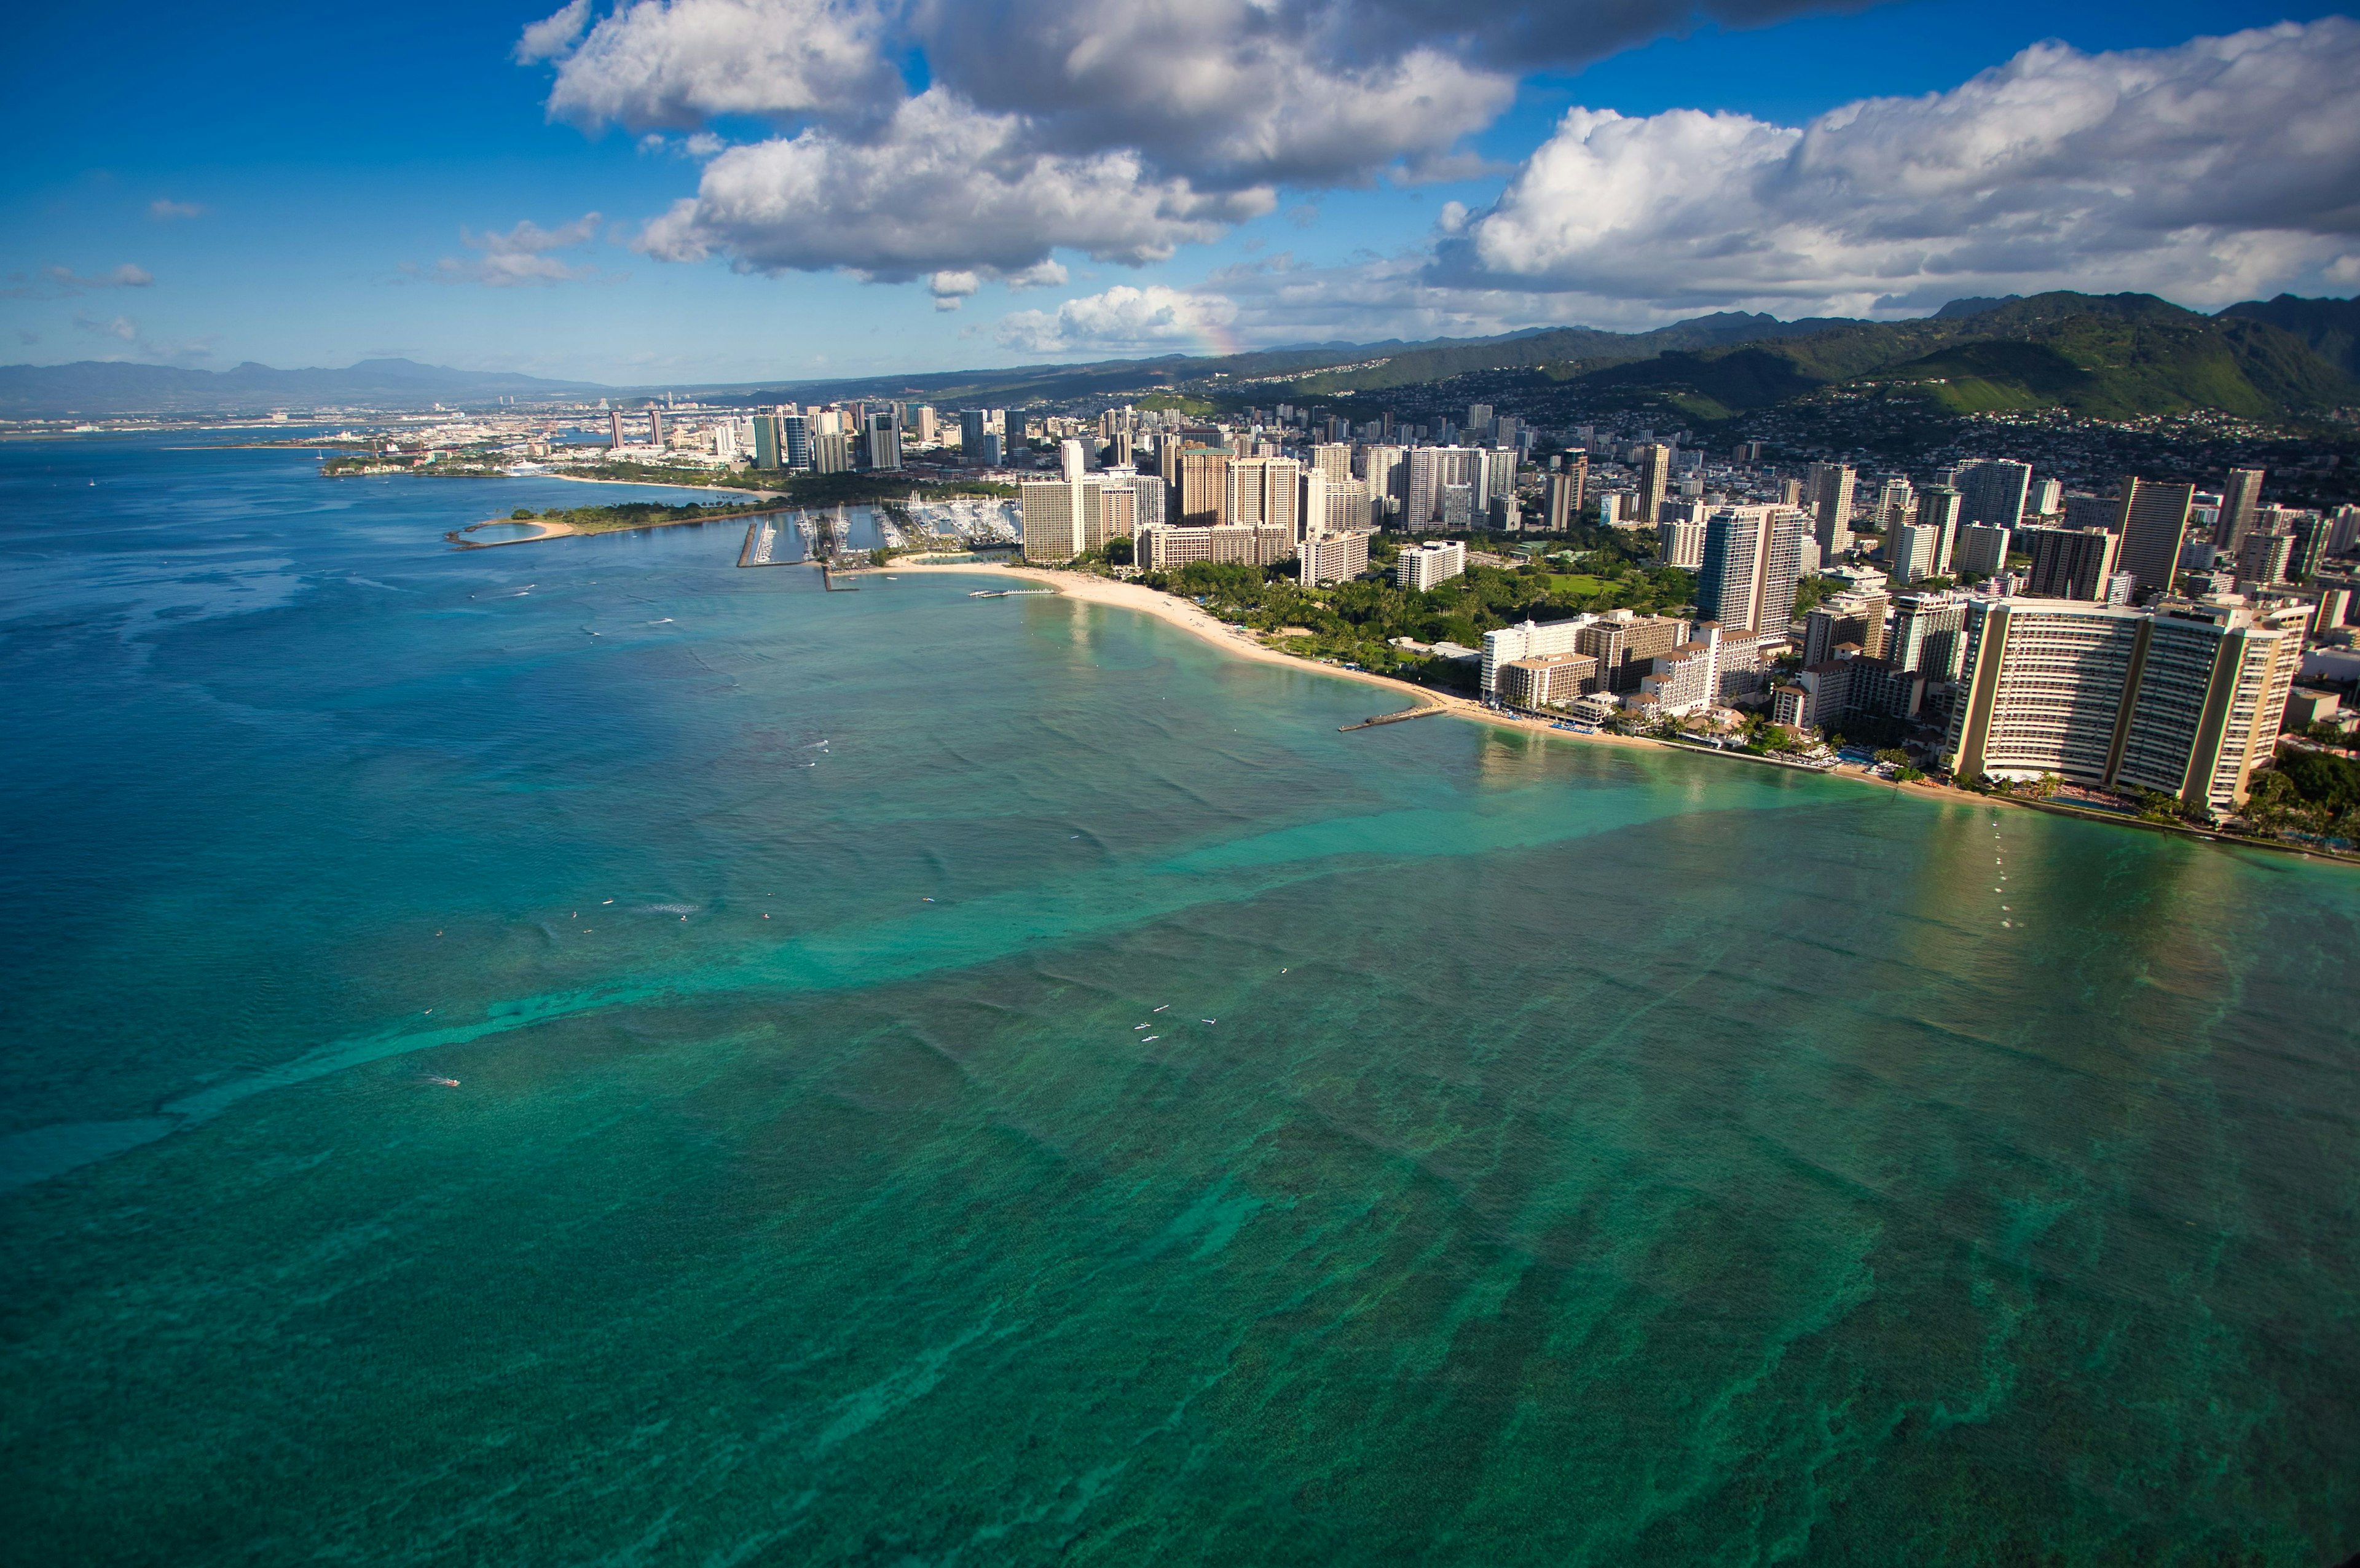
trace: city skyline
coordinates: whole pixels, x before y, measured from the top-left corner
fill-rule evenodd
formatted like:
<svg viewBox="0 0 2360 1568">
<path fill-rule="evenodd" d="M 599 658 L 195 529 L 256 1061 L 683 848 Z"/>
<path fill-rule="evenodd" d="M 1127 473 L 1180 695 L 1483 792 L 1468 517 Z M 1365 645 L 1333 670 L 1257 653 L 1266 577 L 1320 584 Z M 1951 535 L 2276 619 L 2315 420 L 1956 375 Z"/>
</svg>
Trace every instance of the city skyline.
<svg viewBox="0 0 2360 1568">
<path fill-rule="evenodd" d="M 1592 325 L 1631 331 L 1719 309 L 1894 318 L 1926 314 L 1950 298 L 2054 288 L 2149 291 L 2202 309 L 2278 292 L 2349 294 L 2360 273 L 2344 194 L 2360 176 L 2360 114 L 2334 92 L 2360 59 L 2360 26 L 2333 12 L 2218 3 L 2048 10 L 1921 0 L 1848 9 L 1797 4 L 1624 6 L 1595 14 L 1513 6 L 1448 21 L 1398 0 L 1069 14 L 1022 3 L 951 9 L 814 0 L 578 0 L 562 9 L 415 10 L 363 23 L 284 12 L 203 19 L 149 6 L 30 18 L 19 47 L 16 137 L 37 152 L 7 176 L 0 320 L 10 361 L 305 365 L 387 357 L 624 385 L 820 376 Z M 203 89 L 122 92 L 125 82 L 236 82 Z M 120 42 L 103 62 L 80 44 L 94 25 Z"/>
</svg>

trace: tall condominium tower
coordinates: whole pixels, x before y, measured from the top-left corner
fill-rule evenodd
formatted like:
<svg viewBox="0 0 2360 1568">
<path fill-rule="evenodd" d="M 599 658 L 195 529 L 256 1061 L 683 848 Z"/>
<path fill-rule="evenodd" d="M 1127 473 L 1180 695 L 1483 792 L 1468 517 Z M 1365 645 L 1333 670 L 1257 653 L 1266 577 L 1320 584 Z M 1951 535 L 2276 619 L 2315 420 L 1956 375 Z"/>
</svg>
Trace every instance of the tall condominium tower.
<svg viewBox="0 0 2360 1568">
<path fill-rule="evenodd" d="M 1894 600 L 1891 629 L 1885 656 L 1898 671 L 1923 673 L 1929 681 L 1947 681 L 1959 678 L 1964 649 L 1963 631 L 1968 603 L 1966 597 L 1938 593 L 1907 593 Z"/>
<path fill-rule="evenodd" d="M 1720 509 L 1705 524 L 1697 599 L 1700 617 L 1719 622 L 1725 628 L 1784 632 L 1791 620 L 1800 571 L 1803 528 L 1800 514 L 1777 506 L 1752 506 Z"/>
<path fill-rule="evenodd" d="M 1351 469 L 1351 447 L 1348 442 L 1317 443 L 1312 449 L 1310 466 L 1335 483 L 1354 478 Z"/>
<path fill-rule="evenodd" d="M 1830 561 L 1850 548 L 1852 539 L 1851 519 L 1856 474 L 1850 465 L 1815 462 L 1808 470 L 1808 498 L 1815 518 L 1814 536 L 1824 560 Z"/>
<path fill-rule="evenodd" d="M 2230 469 L 2223 491 L 2223 501 L 2212 537 L 2214 546 L 2234 555 L 2251 530 L 2259 504 L 2259 492 L 2265 474 L 2264 469 Z"/>
<path fill-rule="evenodd" d="M 1939 537 L 1932 571 L 1937 574 L 1948 574 L 1951 570 L 1963 506 L 1963 494 L 1950 486 L 1935 485 L 1921 493 L 1917 520 L 1919 524 L 1937 528 Z"/>
<path fill-rule="evenodd" d="M 1546 507 L 1547 529 L 1557 532 L 1568 531 L 1579 522 L 1588 474 L 1588 459 L 1586 453 L 1568 458 L 1562 469 L 1549 475 Z"/>
<path fill-rule="evenodd" d="M 2022 523 L 2031 479 L 2031 468 L 2026 463 L 1995 460 L 1962 465 L 1956 483 L 1961 496 L 1961 522 L 2014 529 Z"/>
<path fill-rule="evenodd" d="M 2025 592 L 2034 597 L 2095 601 L 2104 599 L 2108 583 L 2115 572 L 2120 536 L 2106 530 L 2032 528 L 2016 533 L 2016 548 L 2027 550 L 2032 561 Z"/>
<path fill-rule="evenodd" d="M 1672 455 L 1670 447 L 1661 442 L 1641 445 L 1637 453 L 1638 481 L 1637 518 L 1641 523 L 1653 524 L 1662 520 L 1662 506 L 1667 489 Z"/>
<path fill-rule="evenodd" d="M 2120 569 L 2133 574 L 2136 593 L 2143 596 L 2170 591 L 2175 580 L 2178 559 L 2195 490 L 2191 484 L 2166 484 L 2127 477 L 2123 482 L 2116 531 L 2121 535 Z"/>
<path fill-rule="evenodd" d="M 1181 450 L 1177 461 L 1180 522 L 1185 527 L 1210 527 L 1227 524 L 1229 495 L 1229 467 L 1233 456 L 1227 449 L 1199 448 Z"/>
</svg>

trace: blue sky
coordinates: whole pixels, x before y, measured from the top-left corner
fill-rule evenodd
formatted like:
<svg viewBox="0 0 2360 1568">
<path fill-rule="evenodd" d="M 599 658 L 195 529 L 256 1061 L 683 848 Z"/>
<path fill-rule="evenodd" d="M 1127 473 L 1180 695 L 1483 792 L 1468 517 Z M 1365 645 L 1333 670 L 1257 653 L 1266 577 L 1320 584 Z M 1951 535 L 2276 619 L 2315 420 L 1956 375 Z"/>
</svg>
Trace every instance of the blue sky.
<svg viewBox="0 0 2360 1568">
<path fill-rule="evenodd" d="M 1078 18 L 1024 0 L 961 7 L 968 33 L 917 0 L 651 0 L 577 10 L 530 64 L 515 57 L 541 5 L 229 10 L 104 3 L 20 16 L 0 114 L 19 154 L 0 176 L 0 322 L 12 359 L 337 365 L 377 354 L 618 383 L 742 380 L 1506 329 L 1563 321 L 1633 328 L 1717 308 L 1918 314 L 1956 293 L 2141 287 L 2208 308 L 2253 292 L 2352 293 L 2360 138 L 2349 101 L 2360 32 L 2332 11 L 2191 1 L 2060 7 L 2004 0 L 1913 0 L 1840 10 L 1760 0 L 1719 9 L 1783 20 L 1725 27 L 1688 5 L 1621 4 L 1627 34 L 1601 42 L 1579 5 L 1502 6 L 1491 35 L 1443 34 L 1472 8 L 1404 0 L 1202 0 L 1190 17 L 1235 13 L 1226 32 L 1155 22 L 1152 5 Z M 1165 82 L 1239 82 L 1240 109 L 1153 102 Z M 981 207 L 960 160 L 980 147 L 1001 171 L 1042 161 Z M 2224 51 L 2190 41 L 2298 23 Z"/>
</svg>

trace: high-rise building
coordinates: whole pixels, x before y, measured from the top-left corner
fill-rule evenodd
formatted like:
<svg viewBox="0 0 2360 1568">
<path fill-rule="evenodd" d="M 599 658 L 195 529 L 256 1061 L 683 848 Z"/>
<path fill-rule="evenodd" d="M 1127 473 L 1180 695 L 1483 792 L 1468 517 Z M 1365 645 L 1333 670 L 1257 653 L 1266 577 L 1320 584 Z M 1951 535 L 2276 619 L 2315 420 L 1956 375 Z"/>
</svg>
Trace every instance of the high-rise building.
<svg viewBox="0 0 2360 1568">
<path fill-rule="evenodd" d="M 1658 522 L 1667 489 L 1672 454 L 1670 446 L 1660 443 L 1647 443 L 1640 446 L 1635 459 L 1638 470 L 1637 520 L 1644 525 Z"/>
<path fill-rule="evenodd" d="M 757 469 L 774 470 L 781 467 L 779 415 L 761 412 L 754 417 L 754 464 Z"/>
<path fill-rule="evenodd" d="M 1363 447 L 1359 455 L 1360 476 L 1367 489 L 1376 518 L 1381 525 L 1401 517 L 1407 496 L 1408 462 L 1404 447 L 1382 442 Z"/>
<path fill-rule="evenodd" d="M 1707 527 L 1701 522 L 1672 517 L 1656 525 L 1659 555 L 1666 566 L 1692 571 L 1699 569 L 1703 565 Z"/>
<path fill-rule="evenodd" d="M 1467 429 L 1471 433 L 1480 435 L 1488 432 L 1493 419 L 1493 406 L 1483 404 L 1471 404 L 1468 411 Z"/>
<path fill-rule="evenodd" d="M 1180 524 L 1185 527 L 1219 527 L 1229 522 L 1229 469 L 1233 454 L 1226 448 L 1196 447 L 1180 450 L 1177 459 Z"/>
<path fill-rule="evenodd" d="M 1317 443 L 1312 449 L 1310 467 L 1328 477 L 1331 482 L 1350 480 L 1353 476 L 1351 465 L 1352 449 L 1347 442 Z"/>
<path fill-rule="evenodd" d="M 1852 539 L 1851 520 L 1856 474 L 1850 465 L 1814 462 L 1808 472 L 1808 498 L 1814 517 L 1814 536 L 1824 560 L 1830 561 L 1849 549 Z"/>
<path fill-rule="evenodd" d="M 1918 523 L 1938 528 L 1939 535 L 1933 569 L 1934 575 L 1948 575 L 1951 571 L 1963 506 L 1963 494 L 1950 485 L 1929 486 L 1919 497 Z"/>
<path fill-rule="evenodd" d="M 775 416 L 775 439 L 777 457 L 785 468 L 806 471 L 814 466 L 814 457 L 810 419 L 799 413 Z"/>
<path fill-rule="evenodd" d="M 1411 449 L 1407 455 L 1407 500 L 1402 526 L 1414 531 L 1433 526 L 1443 515 L 1446 489 L 1456 485 L 1469 487 L 1470 506 L 1481 455 L 1478 449 L 1451 446 L 1423 446 Z"/>
<path fill-rule="evenodd" d="M 651 447 L 661 450 L 664 445 L 662 408 L 650 404 L 649 410 Z"/>
<path fill-rule="evenodd" d="M 1952 681 L 1960 675 L 1964 649 L 1963 631 L 1968 600 L 1962 595 L 1948 593 L 1907 593 L 1894 600 L 1892 624 L 1884 656 L 1897 670 L 1921 673 L 1935 681 Z"/>
<path fill-rule="evenodd" d="M 1286 528 L 1291 538 L 1300 539 L 1303 529 L 1298 506 L 1301 465 L 1296 459 L 1272 456 L 1233 459 L 1229 467 L 1229 497 L 1226 514 L 1230 524 L 1251 527 L 1268 526 Z M 1324 494 L 1321 522 L 1324 526 Z"/>
<path fill-rule="evenodd" d="M 626 443 L 622 421 L 623 416 L 619 409 L 610 410 L 610 450 L 620 450 Z"/>
<path fill-rule="evenodd" d="M 1477 466 L 1475 509 L 1480 512 L 1491 508 L 1499 499 L 1514 495 L 1518 454 L 1513 449 L 1490 449 L 1480 452 Z"/>
<path fill-rule="evenodd" d="M 890 408 L 867 415 L 865 425 L 865 465 L 873 470 L 897 470 L 902 467 L 899 420 Z"/>
<path fill-rule="evenodd" d="M 1077 478 L 1025 482 L 1019 486 L 1022 546 L 1025 560 L 1054 562 L 1071 560 L 1082 551 L 1082 487 Z"/>
<path fill-rule="evenodd" d="M 984 438 L 989 427 L 987 414 L 981 409 L 969 409 L 959 412 L 962 453 L 967 463 L 980 463 Z"/>
<path fill-rule="evenodd" d="M 2141 596 L 2169 592 L 2173 586 L 2178 559 L 2194 495 L 2193 484 L 2167 484 L 2129 477 L 2122 482 L 2117 529 L 2122 538 L 2119 554 L 2120 568 L 2132 573 Z"/>
<path fill-rule="evenodd" d="M 2045 517 L 2054 516 L 2061 511 L 2063 505 L 2062 481 L 2054 478 L 2034 481 L 2027 506 L 2031 513 Z"/>
<path fill-rule="evenodd" d="M 1308 587 L 1321 583 L 1349 581 L 1368 571 L 1370 532 L 1359 529 L 1337 533 L 1320 533 L 1302 540 L 1298 551 L 1298 582 Z"/>
<path fill-rule="evenodd" d="M 1914 488 L 1906 477 L 1895 476 L 1885 481 L 1881 488 L 1876 510 L 1879 527 L 1887 531 L 1896 528 L 1915 518 L 1916 496 Z"/>
<path fill-rule="evenodd" d="M 1862 657 L 1882 659 L 1886 646 L 1885 616 L 1889 603 L 1886 593 L 1854 590 L 1831 595 L 1807 614 L 1802 657 L 1805 667 L 1819 665 L 1837 657 L 1837 649 L 1848 644 L 1857 648 Z"/>
<path fill-rule="evenodd" d="M 1745 628 L 1784 635 L 1791 620 L 1801 564 L 1800 548 L 1804 531 L 1800 514 L 1772 506 L 1750 506 L 1719 509 L 1706 521 L 1697 600 L 1700 618 L 1716 622 L 1729 632 Z"/>
<path fill-rule="evenodd" d="M 1939 574 L 1943 529 L 1931 524 L 1907 522 L 1891 527 L 1885 547 L 1890 575 L 1896 583 L 1913 583 Z"/>
<path fill-rule="evenodd" d="M 1684 619 L 1669 616 L 1640 616 L 1624 609 L 1601 616 L 1585 616 L 1573 639 L 1575 650 L 1598 659 L 1604 691 L 1625 692 L 1638 690 L 1655 658 L 1666 654 L 1688 639 L 1690 625 Z"/>
<path fill-rule="evenodd" d="M 2234 811 L 2246 798 L 2253 768 L 2272 756 L 2278 719 L 2300 661 L 2304 605 L 2274 612 L 2208 604 L 2160 612 L 2049 599 L 1975 600 L 1968 606 L 1962 698 L 1954 707 L 1943 748 L 1945 763 L 1961 778 L 2029 779 L 2049 774 L 2109 789 L 2135 788 L 2157 791 L 2216 812 Z"/>
<path fill-rule="evenodd" d="M 2308 582 L 2318 572 L 2333 531 L 2333 524 L 2322 512 L 2297 511 L 2289 517 L 2282 512 L 2283 523 L 2292 540 L 2292 548 L 2284 571 L 2284 577 L 2289 581 Z"/>
<path fill-rule="evenodd" d="M 1139 527 L 1162 526 L 1170 520 L 1171 494 L 1169 485 L 1157 474 L 1140 474 L 1133 478 L 1131 485 L 1136 497 L 1135 509 Z"/>
<path fill-rule="evenodd" d="M 2030 553 L 2031 563 L 2023 593 L 2034 597 L 2096 601 L 2105 598 L 2107 583 L 2115 573 L 2120 538 L 2111 531 L 2028 528 L 2015 535 L 2015 548 Z"/>
<path fill-rule="evenodd" d="M 1474 486 L 1470 484 L 1446 484 L 1440 489 L 1440 515 L 1437 521 L 1444 531 L 1460 532 L 1471 530 L 1475 524 Z"/>
<path fill-rule="evenodd" d="M 1961 465 L 1956 484 L 1961 497 L 1960 522 L 2013 529 L 2022 524 L 2031 480 L 2031 470 L 2028 464 L 2005 461 L 1990 461 Z"/>
<path fill-rule="evenodd" d="M 1083 441 L 1078 438 L 1065 438 L 1059 442 L 1060 477 L 1068 482 L 1078 480 L 1089 466 Z"/>
<path fill-rule="evenodd" d="M 2252 528 L 2259 505 L 2260 488 L 2267 472 L 2256 468 L 2230 469 L 2223 492 L 2223 499 L 2212 535 L 2212 543 L 2223 551 L 2234 555 Z"/>
<path fill-rule="evenodd" d="M 1553 532 L 1567 532 L 1579 524 L 1582 515 L 1583 496 L 1588 476 L 1588 460 L 1586 454 L 1575 454 L 1568 458 L 1562 468 L 1548 476 L 1546 503 L 1546 528 Z"/>
<path fill-rule="evenodd" d="M 850 472 L 853 466 L 853 438 L 846 431 L 832 431 L 814 437 L 814 471 L 822 474 Z"/>
<path fill-rule="evenodd" d="M 1717 620 L 1727 633 L 1747 628 L 1783 635 L 1794 616 L 1794 588 L 1803 573 L 1803 514 L 1782 507 L 1723 507 L 1704 521 L 1704 564 L 1697 574 L 1697 612 L 1705 620 Z"/>
<path fill-rule="evenodd" d="M 2236 552 L 2236 575 L 2240 581 L 2253 583 L 2265 587 L 2285 582 L 2293 539 L 2289 534 L 2253 530 L 2246 533 Z"/>
<path fill-rule="evenodd" d="M 2005 571 L 2013 545 L 2013 534 L 2011 529 L 1971 523 L 1961 528 L 1954 555 L 1954 562 L 1960 574 L 1971 577 L 1990 576 Z"/>
</svg>

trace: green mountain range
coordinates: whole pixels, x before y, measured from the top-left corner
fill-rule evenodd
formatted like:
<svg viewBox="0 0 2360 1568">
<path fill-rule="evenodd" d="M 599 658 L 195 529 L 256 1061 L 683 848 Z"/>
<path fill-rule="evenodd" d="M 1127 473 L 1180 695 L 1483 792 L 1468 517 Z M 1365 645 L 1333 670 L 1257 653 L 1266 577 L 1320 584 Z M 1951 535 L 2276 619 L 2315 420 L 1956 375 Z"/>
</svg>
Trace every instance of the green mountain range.
<svg viewBox="0 0 2360 1568">
<path fill-rule="evenodd" d="M 1913 386 L 1950 412 L 2057 408 L 2103 419 L 2214 409 L 2264 421 L 2299 419 L 2360 404 L 2360 302 L 2287 297 L 2235 305 L 2212 317 L 2145 294 L 2094 296 L 2060 290 L 2030 298 L 1959 299 L 1930 318 L 1889 322 L 1721 312 L 1634 334 L 1569 326 L 1478 339 L 1310 344 L 1217 357 L 1181 356 L 776 387 L 755 395 L 814 398 L 876 395 L 923 397 L 949 406 L 1123 397 L 1164 390 L 1228 404 L 1319 403 L 1372 412 L 1403 390 L 1491 373 L 1518 373 L 1579 394 L 1592 406 L 1670 405 L 1695 420 L 1718 421 L 1843 387 Z"/>
<path fill-rule="evenodd" d="M 1622 393 L 1672 403 L 1699 419 L 1724 419 L 1840 386 L 1913 384 L 1953 413 L 2060 408 L 2086 416 L 2113 419 L 2208 409 L 2271 421 L 2360 403 L 2360 382 L 2304 336 L 2240 306 L 2210 317 L 2147 295 L 2091 296 L 2056 291 L 1973 312 L 1896 322 L 1823 322 L 1808 334 L 1602 365 L 1574 365 L 1551 373 L 1597 394 Z M 2322 328 L 2319 340 L 2333 346 L 2332 328 Z M 2349 301 L 2291 301 L 2346 307 Z"/>
</svg>

